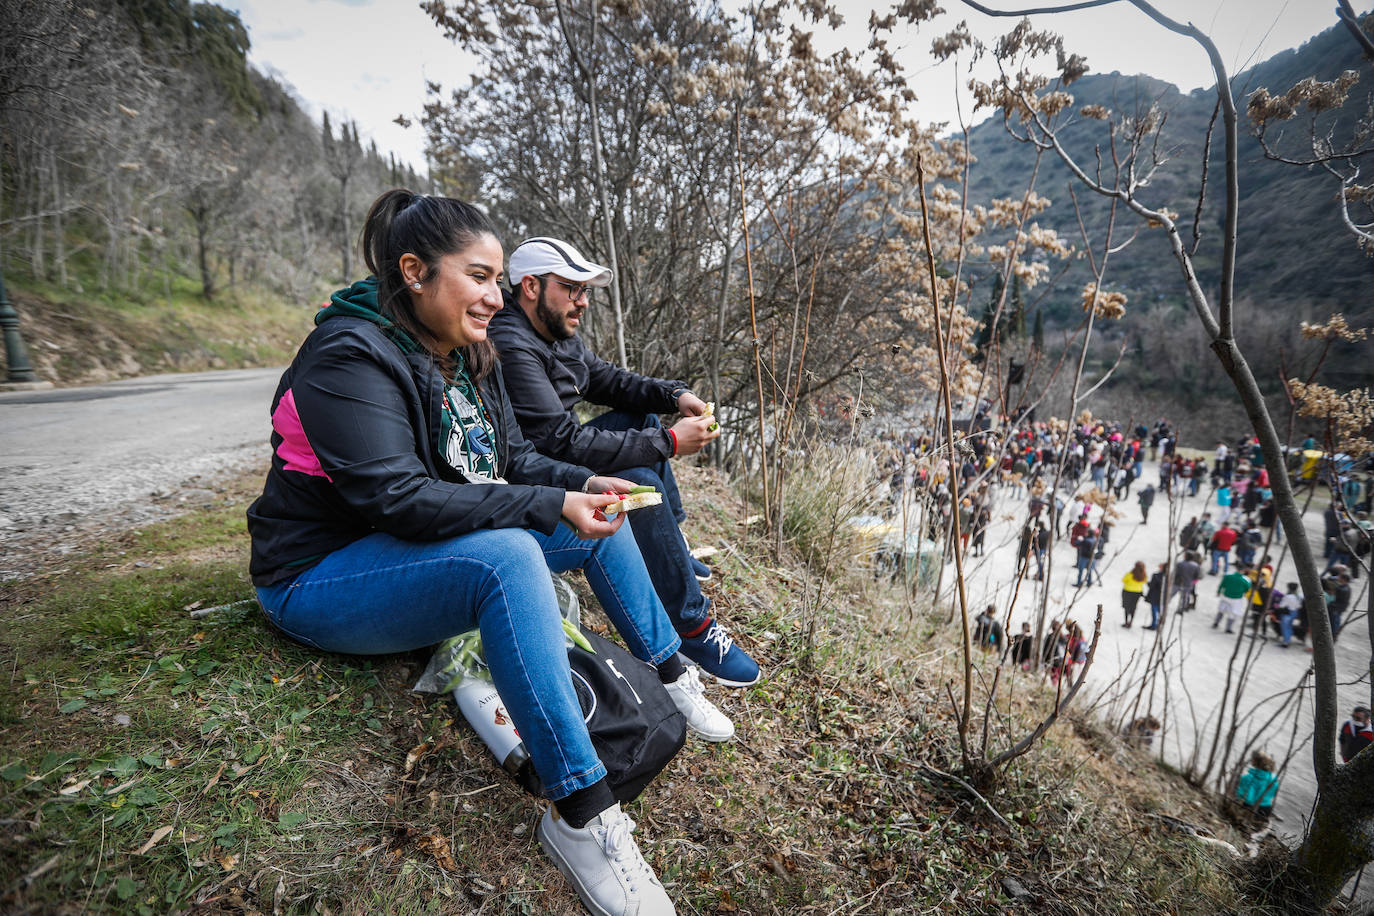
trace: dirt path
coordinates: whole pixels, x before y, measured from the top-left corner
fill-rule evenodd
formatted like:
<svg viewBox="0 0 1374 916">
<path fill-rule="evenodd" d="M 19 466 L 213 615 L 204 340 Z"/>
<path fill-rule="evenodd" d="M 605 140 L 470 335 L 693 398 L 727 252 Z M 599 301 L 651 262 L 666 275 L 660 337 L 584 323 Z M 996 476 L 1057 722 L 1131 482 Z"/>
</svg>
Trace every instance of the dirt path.
<svg viewBox="0 0 1374 916">
<path fill-rule="evenodd" d="M 1195 753 L 1201 757 L 1197 770 L 1204 768 L 1226 695 L 1229 662 L 1239 647 L 1236 672 L 1250 652 L 1251 666 L 1239 708 L 1242 721 L 1235 746 L 1264 750 L 1281 763 L 1294 748 L 1275 803 L 1274 831 L 1290 841 L 1301 833 L 1317 792 L 1309 741 L 1313 719 L 1311 682 L 1284 714 L 1265 727 L 1291 690 L 1304 680 L 1312 655 L 1296 642 L 1290 649 L 1279 649 L 1276 640 L 1243 640 L 1211 626 L 1215 617 L 1217 577 L 1205 576 L 1198 586 L 1198 610 L 1181 615 L 1169 614 L 1158 633 L 1141 629 L 1149 620 L 1149 608 L 1142 600 L 1132 629 L 1122 627 L 1121 579 L 1138 559 L 1152 572 L 1170 553 L 1169 502 L 1158 498 L 1145 525 L 1133 495 L 1125 500 L 1100 567 L 1102 586 L 1074 589 L 1074 550 L 1061 535 L 1052 548 L 1054 557 L 1048 581 L 1048 616 L 1076 619 L 1090 636 L 1097 604 L 1103 605 L 1103 625 L 1095 662 L 1084 688 L 1088 698 L 1109 721 L 1119 723 L 1139 692 L 1144 665 L 1157 638 L 1167 645 L 1164 676 L 1156 679 L 1155 696 L 1140 703 L 1134 715 L 1151 712 L 1166 724 L 1154 747 L 1169 764 L 1185 769 Z M 1015 575 L 1015 558 L 1026 499 L 1011 499 L 1004 489 L 983 557 L 973 559 L 968 579 L 971 614 L 992 602 L 1004 621 Z M 1347 613 L 1348 623 L 1335 645 L 1341 722 L 1355 704 L 1368 705 L 1369 620 L 1361 613 Z M 1026 580 L 1012 613 L 1009 633 L 1019 632 L 1021 621 L 1033 621 L 1040 583 Z M 1306 514 L 1309 538 L 1320 554 L 1326 501 L 1319 493 Z M 1176 512 L 1183 521 L 1212 509 L 1205 489 L 1196 497 L 1182 498 Z M 1367 579 L 1354 580 L 1352 608 L 1364 608 Z M 1286 555 L 1277 569 L 1276 584 L 1297 579 Z M 1229 727 L 1235 695 L 1234 677 L 1223 719 Z M 1359 898 L 1374 899 L 1374 881 L 1364 881 Z M 1269 552 L 1278 559 L 1281 545 L 1274 544 Z M 1145 482 L 1152 481 L 1147 463 Z M 1216 785 L 1215 769 L 1208 785 Z M 1093 509 L 1094 525 L 1101 511 Z"/>
</svg>

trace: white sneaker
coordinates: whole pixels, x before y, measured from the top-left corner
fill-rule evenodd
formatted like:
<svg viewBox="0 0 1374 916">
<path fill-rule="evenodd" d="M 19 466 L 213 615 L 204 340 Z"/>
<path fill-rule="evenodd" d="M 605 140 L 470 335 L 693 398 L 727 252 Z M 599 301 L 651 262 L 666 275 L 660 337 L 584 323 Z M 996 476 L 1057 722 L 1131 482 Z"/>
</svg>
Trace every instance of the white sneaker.
<svg viewBox="0 0 1374 916">
<path fill-rule="evenodd" d="M 540 821 L 536 831 L 542 846 L 560 871 L 574 887 L 587 909 L 598 916 L 674 916 L 675 909 L 658 878 L 644 859 L 632 834 L 636 823 L 615 804 L 580 828 L 573 828 L 559 816 L 551 803 Z"/>
<path fill-rule="evenodd" d="M 705 697 L 696 666 L 690 664 L 676 681 L 664 685 L 677 708 L 685 716 L 687 726 L 707 741 L 718 742 L 729 740 L 734 734 L 734 725 L 720 710 Z"/>
</svg>

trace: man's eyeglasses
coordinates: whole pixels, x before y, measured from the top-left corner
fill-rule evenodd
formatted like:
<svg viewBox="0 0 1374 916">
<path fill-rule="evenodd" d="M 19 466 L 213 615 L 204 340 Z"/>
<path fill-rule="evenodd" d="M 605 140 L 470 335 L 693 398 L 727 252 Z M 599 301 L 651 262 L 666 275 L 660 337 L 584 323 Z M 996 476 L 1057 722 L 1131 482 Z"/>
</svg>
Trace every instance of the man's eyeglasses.
<svg viewBox="0 0 1374 916">
<path fill-rule="evenodd" d="M 590 296 L 591 288 L 588 284 L 576 284 L 567 282 L 557 278 L 552 278 L 554 283 L 566 289 L 569 301 L 574 303 L 580 300 L 589 300 Z"/>
</svg>

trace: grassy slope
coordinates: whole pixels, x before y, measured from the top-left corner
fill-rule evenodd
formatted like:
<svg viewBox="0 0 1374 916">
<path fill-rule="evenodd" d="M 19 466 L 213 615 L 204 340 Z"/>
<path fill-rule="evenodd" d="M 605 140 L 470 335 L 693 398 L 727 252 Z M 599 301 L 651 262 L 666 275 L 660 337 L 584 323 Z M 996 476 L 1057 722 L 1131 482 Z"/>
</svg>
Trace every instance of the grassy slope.
<svg viewBox="0 0 1374 916">
<path fill-rule="evenodd" d="M 84 556 L 61 558 L 42 578 L 7 584 L 0 598 L 5 652 L 15 659 L 0 683 L 0 904 L 5 912 L 578 913 L 571 890 L 540 852 L 533 833 L 538 807 L 502 776 L 447 700 L 408 692 L 424 655 L 345 658 L 308 651 L 276 636 L 248 606 L 193 621 L 186 609 L 247 599 L 244 510 L 257 476 L 228 486 L 220 503 L 166 524 L 116 537 Z M 1200 847 L 1161 830 L 1156 811 L 1224 832 L 1203 797 L 1085 723 L 1063 723 L 1038 753 L 1014 768 L 992 803 L 1013 827 L 1002 828 L 975 799 L 932 771 L 953 772 L 958 755 L 943 685 L 954 676 L 953 633 L 858 574 L 825 581 L 792 558 L 778 564 L 740 522 L 740 506 L 718 478 L 687 470 L 694 542 L 730 545 L 717 558 L 716 607 L 766 665 L 767 679 L 747 692 L 713 691 L 740 727 L 737 741 L 714 747 L 693 740 L 632 810 L 645 851 L 685 913 L 1007 912 L 1008 908 L 1051 913 L 1211 913 L 1243 910 L 1230 876 Z M 1004 675 L 1002 723 L 1013 729 L 1045 703 L 1030 675 Z M 1001 877 L 1012 876 L 1041 902 L 1012 906 Z M 995 747 L 1011 737 L 994 727 Z"/>
<path fill-rule="evenodd" d="M 8 275 L 6 279 L 32 366 L 39 378 L 60 385 L 89 383 L 157 373 L 284 365 L 309 330 L 313 308 L 246 287 L 225 292 L 212 303 L 203 299 L 189 281 L 180 278 L 170 286 L 170 293 L 105 295 L 78 292 L 49 284 L 18 281 Z"/>
</svg>

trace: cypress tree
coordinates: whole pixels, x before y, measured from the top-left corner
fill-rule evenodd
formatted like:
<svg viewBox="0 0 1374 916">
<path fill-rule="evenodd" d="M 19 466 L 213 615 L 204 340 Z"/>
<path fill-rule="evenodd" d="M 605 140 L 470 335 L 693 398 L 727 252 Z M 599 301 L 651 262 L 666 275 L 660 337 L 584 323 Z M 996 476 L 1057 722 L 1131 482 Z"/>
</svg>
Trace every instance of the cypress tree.
<svg viewBox="0 0 1374 916">
<path fill-rule="evenodd" d="M 1004 330 L 1009 336 L 1025 337 L 1025 308 L 1019 275 L 1014 275 L 1011 297 L 1008 305 L 1009 313 L 1005 320 Z"/>
</svg>

